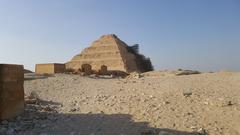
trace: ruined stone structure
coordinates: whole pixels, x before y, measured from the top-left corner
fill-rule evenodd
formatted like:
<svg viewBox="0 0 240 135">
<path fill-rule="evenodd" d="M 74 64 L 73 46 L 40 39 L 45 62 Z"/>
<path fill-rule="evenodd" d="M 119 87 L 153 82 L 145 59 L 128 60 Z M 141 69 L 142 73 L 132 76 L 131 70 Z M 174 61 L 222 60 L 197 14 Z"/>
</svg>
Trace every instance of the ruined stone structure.
<svg viewBox="0 0 240 135">
<path fill-rule="evenodd" d="M 38 74 L 42 74 L 46 73 L 48 74 L 61 73 L 65 72 L 65 64 L 53 63 L 49 63 L 45 64 L 36 64 L 35 68 L 35 72 Z"/>
<path fill-rule="evenodd" d="M 108 71 L 107 66 L 103 65 L 102 65 L 98 72 L 100 75 L 106 75 Z"/>
<path fill-rule="evenodd" d="M 92 66 L 89 64 L 82 64 L 81 67 L 81 72 L 83 72 L 89 75 L 92 73 Z"/>
<path fill-rule="evenodd" d="M 98 40 L 92 43 L 91 47 L 86 48 L 79 54 L 73 57 L 72 60 L 66 63 L 66 68 L 71 69 L 79 70 L 83 64 L 87 64 L 91 65 L 91 66 L 94 71 L 98 71 L 101 70 L 102 66 L 106 66 L 107 69 L 111 71 L 121 71 L 129 73 L 132 72 L 137 71 L 142 72 L 154 70 L 153 69 L 151 62 L 149 58 L 146 58 L 142 55 L 138 53 L 138 45 L 133 46 L 129 46 L 118 38 L 116 35 L 112 34 L 110 35 L 105 35 L 103 36 Z"/>
<path fill-rule="evenodd" d="M 24 81 L 24 70 L 22 65 L 14 65 L 0 64 L 0 120 L 8 119 L 18 115 L 24 111 L 24 89 L 23 85 Z"/>
</svg>

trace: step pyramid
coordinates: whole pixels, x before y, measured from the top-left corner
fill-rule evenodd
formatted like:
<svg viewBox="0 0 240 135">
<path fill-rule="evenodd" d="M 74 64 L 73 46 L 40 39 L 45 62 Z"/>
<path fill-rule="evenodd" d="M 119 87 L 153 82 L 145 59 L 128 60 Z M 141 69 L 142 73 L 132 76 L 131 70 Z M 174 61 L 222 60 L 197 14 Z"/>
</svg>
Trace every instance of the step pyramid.
<svg viewBox="0 0 240 135">
<path fill-rule="evenodd" d="M 132 72 L 137 71 L 141 72 L 144 70 L 148 71 L 153 69 L 152 68 L 151 62 L 149 58 L 146 58 L 142 55 L 138 54 L 138 45 L 133 46 L 131 47 L 129 46 L 118 38 L 117 36 L 113 34 L 108 34 L 110 35 L 104 35 L 99 39 L 93 42 L 91 46 L 87 48 L 86 48 L 79 54 L 73 57 L 72 60 L 66 63 L 66 68 L 69 69 L 74 69 L 76 70 L 81 69 L 82 64 L 87 64 L 91 65 L 93 70 L 98 71 L 101 67 L 102 65 L 107 66 L 107 69 L 111 71 L 121 71 L 129 73 Z M 145 65 L 149 65 L 148 69 Z"/>
</svg>

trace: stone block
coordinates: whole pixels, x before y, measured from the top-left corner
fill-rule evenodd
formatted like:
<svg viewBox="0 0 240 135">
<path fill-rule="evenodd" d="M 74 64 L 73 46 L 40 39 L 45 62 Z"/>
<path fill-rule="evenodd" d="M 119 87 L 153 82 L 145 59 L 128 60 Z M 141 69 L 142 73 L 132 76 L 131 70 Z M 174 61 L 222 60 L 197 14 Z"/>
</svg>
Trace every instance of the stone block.
<svg viewBox="0 0 240 135">
<path fill-rule="evenodd" d="M 23 88 L 24 80 L 24 70 L 22 65 L 16 65 L 0 64 L 0 120 L 8 119 L 16 116 L 20 114 L 24 111 L 24 86 Z"/>
</svg>

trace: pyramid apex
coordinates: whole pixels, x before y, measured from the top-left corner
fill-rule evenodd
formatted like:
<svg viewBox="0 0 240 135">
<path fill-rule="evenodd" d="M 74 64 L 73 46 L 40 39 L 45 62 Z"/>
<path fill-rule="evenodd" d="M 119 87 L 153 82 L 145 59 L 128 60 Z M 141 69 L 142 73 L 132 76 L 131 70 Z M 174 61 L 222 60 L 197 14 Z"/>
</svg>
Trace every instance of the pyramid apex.
<svg viewBox="0 0 240 135">
<path fill-rule="evenodd" d="M 107 34 L 102 36 L 100 37 L 102 38 L 119 38 L 114 34 Z"/>
</svg>

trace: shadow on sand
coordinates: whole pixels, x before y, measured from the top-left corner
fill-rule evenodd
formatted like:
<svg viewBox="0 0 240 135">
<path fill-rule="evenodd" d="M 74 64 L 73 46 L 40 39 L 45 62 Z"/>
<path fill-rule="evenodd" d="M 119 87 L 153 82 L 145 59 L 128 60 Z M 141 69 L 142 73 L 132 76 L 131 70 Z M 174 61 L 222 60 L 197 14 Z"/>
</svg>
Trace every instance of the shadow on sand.
<svg viewBox="0 0 240 135">
<path fill-rule="evenodd" d="M 202 135 L 199 133 L 192 133 L 167 129 L 156 128 L 150 127 L 147 122 L 134 122 L 131 115 L 125 114 L 72 114 L 62 114 L 52 110 L 43 110 L 47 107 L 51 107 L 60 105 L 59 103 L 44 101 L 40 101 L 44 104 L 32 105 L 28 104 L 26 106 L 24 114 L 21 115 L 21 119 L 14 119 L 9 121 L 9 124 L 18 125 L 19 129 L 15 131 L 16 134 L 33 135 Z M 47 102 L 49 104 L 46 106 Z"/>
</svg>

